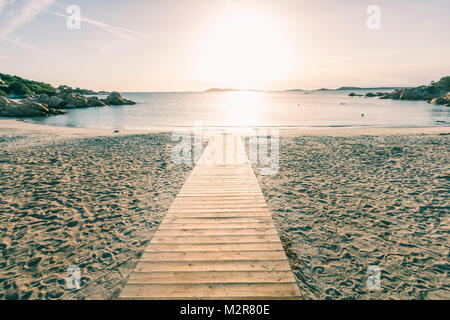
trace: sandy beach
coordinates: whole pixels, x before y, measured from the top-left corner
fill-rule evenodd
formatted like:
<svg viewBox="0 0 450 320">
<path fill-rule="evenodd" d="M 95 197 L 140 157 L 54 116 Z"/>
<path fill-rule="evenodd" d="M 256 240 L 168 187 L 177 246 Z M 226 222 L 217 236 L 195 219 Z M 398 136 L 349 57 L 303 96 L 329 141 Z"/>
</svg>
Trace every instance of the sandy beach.
<svg viewBox="0 0 450 320">
<path fill-rule="evenodd" d="M 449 271 L 450 224 L 449 216 L 450 164 L 450 136 L 443 134 L 393 134 L 386 128 L 384 135 L 313 136 L 309 135 L 283 137 L 280 142 L 280 171 L 274 176 L 258 176 L 264 194 L 271 209 L 301 291 L 307 299 L 450 299 Z M 381 290 L 367 290 L 367 270 L 370 265 L 380 266 L 381 274 Z"/>
<path fill-rule="evenodd" d="M 111 299 L 118 295 L 128 275 L 135 266 L 145 246 L 151 238 L 167 208 L 177 193 L 191 169 L 190 165 L 174 165 L 170 159 L 171 145 L 170 134 L 159 134 L 108 136 L 106 132 L 83 130 L 82 135 L 78 130 L 69 128 L 43 128 L 38 126 L 30 129 L 26 123 L 22 129 L 1 128 L 0 143 L 2 150 L 0 158 L 1 183 L 0 190 L 0 299 Z M 81 290 L 66 290 L 67 268 L 71 265 L 79 265 L 81 273 Z M 92 137 L 101 134 L 105 136 Z"/>
<path fill-rule="evenodd" d="M 448 276 L 449 214 L 448 194 L 450 185 L 449 127 L 404 129 L 372 129 L 316 131 L 282 131 L 280 145 L 280 171 L 275 176 L 258 176 L 264 194 L 271 209 L 300 288 L 305 298 L 360 299 L 415 299 L 450 299 Z M 51 127 L 9 120 L 0 120 L 0 143 L 2 150 L 0 158 L 1 183 L 0 190 L 0 299 L 113 299 L 117 297 L 168 207 L 192 169 L 192 165 L 174 165 L 169 156 L 174 145 L 168 133 L 121 131 Z M 382 271 L 382 291 L 368 291 L 365 282 L 368 265 L 379 265 Z M 81 268 L 81 290 L 66 290 L 67 268 L 72 264 Z"/>
</svg>

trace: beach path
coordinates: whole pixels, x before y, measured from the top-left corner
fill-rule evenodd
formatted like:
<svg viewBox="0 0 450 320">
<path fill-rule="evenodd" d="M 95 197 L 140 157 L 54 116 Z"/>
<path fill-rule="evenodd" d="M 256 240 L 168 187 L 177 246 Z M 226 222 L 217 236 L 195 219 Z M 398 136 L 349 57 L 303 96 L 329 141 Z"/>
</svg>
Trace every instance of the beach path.
<svg viewBox="0 0 450 320">
<path fill-rule="evenodd" d="M 203 153 L 201 162 L 196 165 L 166 214 L 135 269 L 130 275 L 126 285 L 120 295 L 120 299 L 300 299 L 300 293 L 270 213 L 255 175 L 246 155 L 242 140 L 237 136 L 216 135 L 211 137 Z"/>
</svg>

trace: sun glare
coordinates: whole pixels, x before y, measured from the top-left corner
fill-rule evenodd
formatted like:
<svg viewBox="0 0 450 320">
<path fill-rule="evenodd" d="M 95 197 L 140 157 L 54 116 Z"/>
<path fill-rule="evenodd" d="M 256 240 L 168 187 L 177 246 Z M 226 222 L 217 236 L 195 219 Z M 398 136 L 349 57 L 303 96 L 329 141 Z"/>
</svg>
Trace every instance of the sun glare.
<svg viewBox="0 0 450 320">
<path fill-rule="evenodd" d="M 255 89 L 270 81 L 275 81 L 285 76 L 288 69 L 288 56 L 283 32 L 273 17 L 249 10 L 229 10 L 221 15 L 211 29 L 205 41 L 198 71 L 203 81 L 207 81 L 221 87 L 230 87 L 242 89 Z"/>
</svg>

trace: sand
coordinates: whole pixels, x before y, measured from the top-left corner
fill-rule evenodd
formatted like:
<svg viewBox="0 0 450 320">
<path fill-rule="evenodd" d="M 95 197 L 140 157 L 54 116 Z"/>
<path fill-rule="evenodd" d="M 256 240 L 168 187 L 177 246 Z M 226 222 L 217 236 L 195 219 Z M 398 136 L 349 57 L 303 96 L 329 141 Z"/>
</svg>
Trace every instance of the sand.
<svg viewBox="0 0 450 320">
<path fill-rule="evenodd" d="M 310 299 L 432 298 L 449 299 L 448 262 L 449 236 L 449 137 L 450 127 L 430 128 L 281 131 L 280 170 L 276 176 L 259 176 L 261 186 L 271 208 L 303 296 Z M 192 165 L 174 165 L 169 158 L 173 145 L 169 133 L 143 132 L 51 127 L 10 120 L 0 120 L 0 299 L 116 299 L 167 209 L 190 172 Z M 381 290 L 372 292 L 366 287 L 367 267 L 374 264 L 382 269 Z M 81 275 L 81 289 L 72 291 L 66 288 L 67 268 L 71 265 L 78 265 Z"/>
<path fill-rule="evenodd" d="M 0 136 L 1 153 L 0 158 L 0 279 L 0 299 L 109 299 L 117 297 L 129 274 L 137 263 L 142 252 L 191 169 L 191 165 L 173 165 L 170 159 L 171 145 L 170 134 L 129 135 L 112 137 L 69 137 L 65 140 L 58 136 L 53 142 L 50 135 L 36 132 L 29 136 L 21 132 L 14 136 L 10 133 Z M 80 267 L 81 290 L 66 290 L 67 269 L 71 264 Z"/>
<path fill-rule="evenodd" d="M 276 176 L 258 176 L 263 191 L 271 209 L 302 294 L 308 299 L 450 299 L 449 263 L 450 231 L 450 140 L 448 135 L 413 135 L 372 136 L 366 135 L 339 137 L 306 135 L 282 138 L 280 144 L 280 171 Z M 369 290 L 366 284 L 368 277 L 367 270 L 370 265 L 378 265 L 381 271 L 381 290 Z"/>
</svg>

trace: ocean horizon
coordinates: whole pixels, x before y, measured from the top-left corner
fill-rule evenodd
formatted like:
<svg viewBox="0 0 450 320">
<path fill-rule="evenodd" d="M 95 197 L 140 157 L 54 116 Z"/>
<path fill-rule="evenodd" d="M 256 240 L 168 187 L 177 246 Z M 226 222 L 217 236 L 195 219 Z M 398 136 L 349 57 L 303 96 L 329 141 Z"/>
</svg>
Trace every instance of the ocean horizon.
<svg viewBox="0 0 450 320">
<path fill-rule="evenodd" d="M 400 127 L 414 127 L 443 126 L 450 124 L 450 111 L 446 106 L 432 105 L 424 101 L 412 101 L 357 97 L 349 97 L 350 90 L 316 90 L 314 91 L 214 91 L 192 92 L 122 92 L 124 98 L 135 101 L 137 105 L 112 106 L 77 109 L 68 109 L 67 114 L 50 117 L 36 117 L 22 119 L 27 122 L 56 126 L 88 128 L 143 130 L 147 129 L 189 127 L 195 126 L 212 127 L 259 127 L 284 128 L 383 127 L 391 128 Z M 359 95 L 374 91 L 372 90 L 358 90 Z"/>
</svg>

